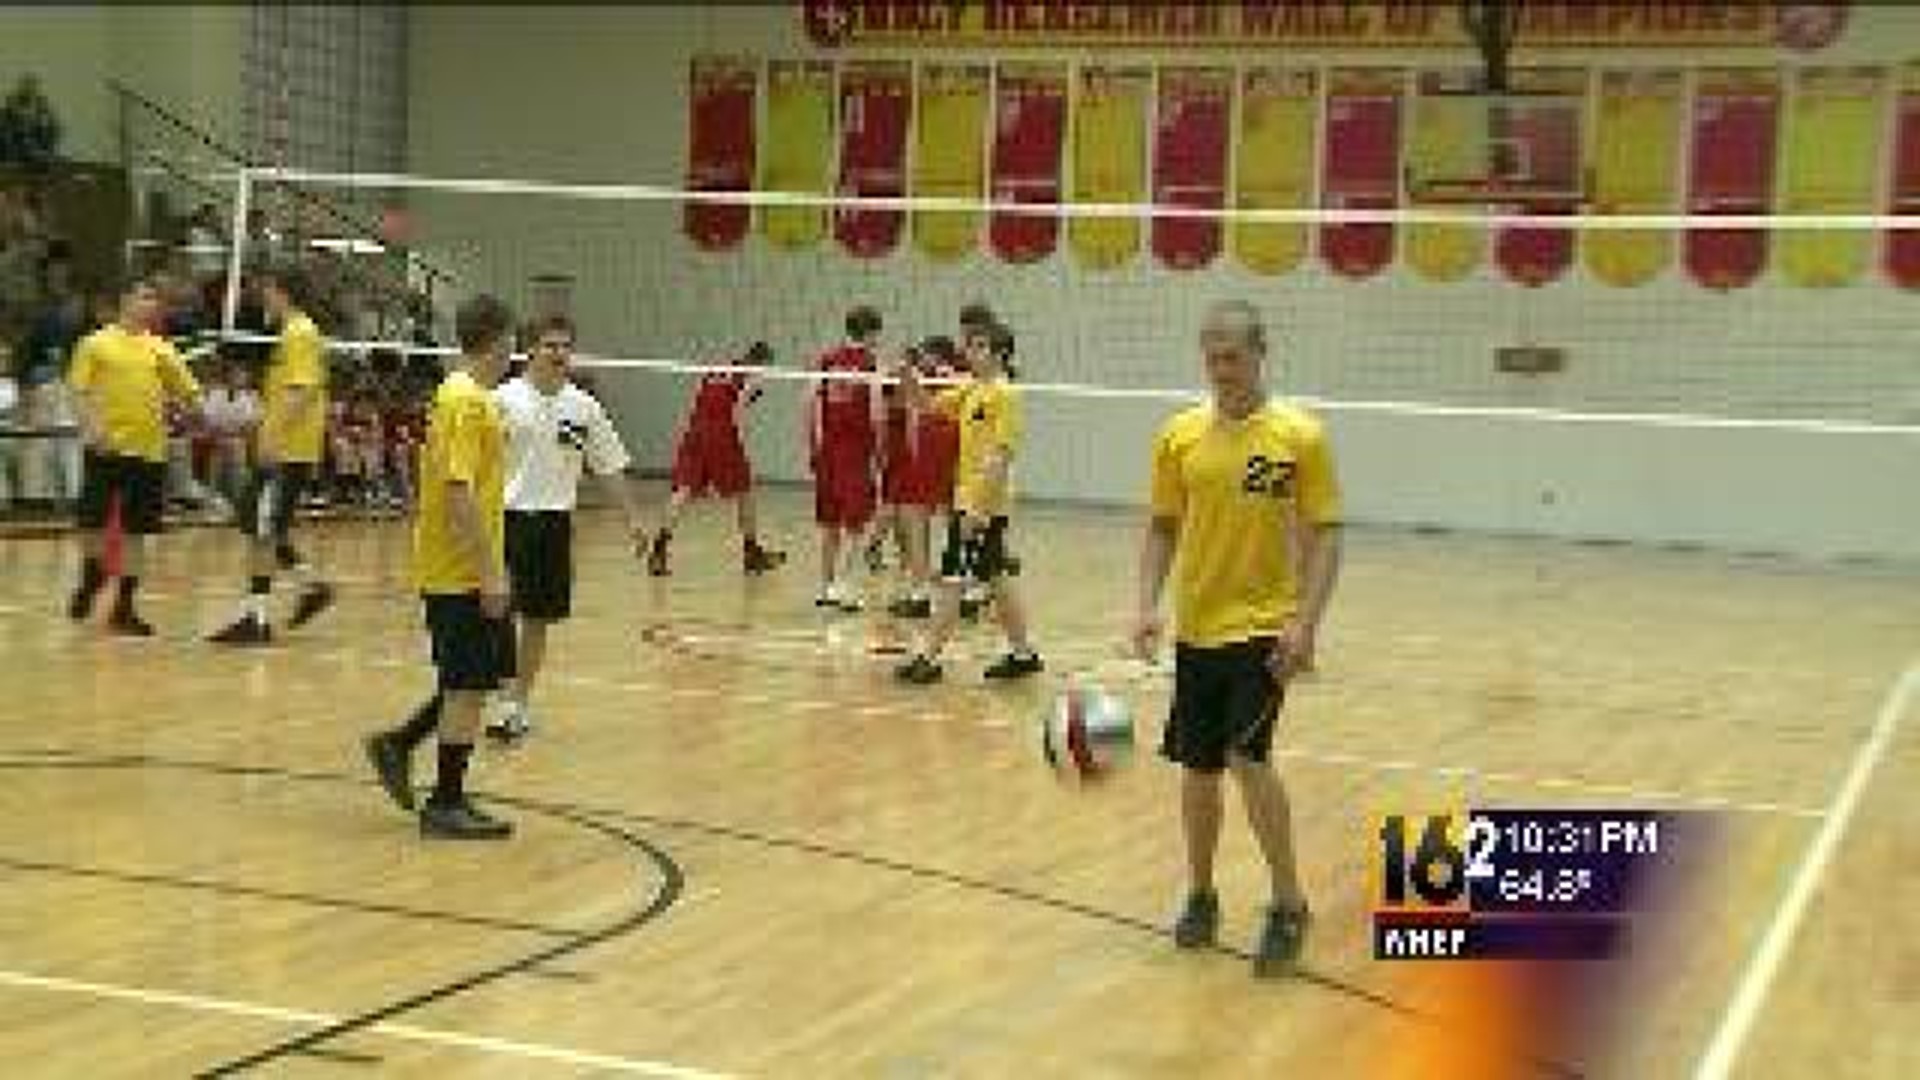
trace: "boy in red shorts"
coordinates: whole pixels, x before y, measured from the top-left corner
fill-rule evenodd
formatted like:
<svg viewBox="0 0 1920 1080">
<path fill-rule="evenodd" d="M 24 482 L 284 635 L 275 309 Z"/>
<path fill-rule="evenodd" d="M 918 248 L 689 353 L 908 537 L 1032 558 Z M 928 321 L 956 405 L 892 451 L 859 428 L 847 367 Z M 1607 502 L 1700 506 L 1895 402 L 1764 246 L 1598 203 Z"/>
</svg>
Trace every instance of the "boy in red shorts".
<svg viewBox="0 0 1920 1080">
<path fill-rule="evenodd" d="M 876 369 L 874 346 L 883 324 L 877 311 L 862 305 L 848 313 L 845 323 L 848 341 L 822 355 L 817 366 L 822 374 L 841 377 L 823 379 L 809 399 L 808 418 L 809 459 L 815 480 L 815 518 L 820 530 L 820 584 L 815 607 L 857 613 L 862 603 L 845 582 L 852 576 L 852 562 L 863 550 L 862 538 L 877 509 L 874 474 L 878 435 L 885 416 L 879 416 L 880 400 L 867 382 L 845 376 L 871 375 Z"/>
<path fill-rule="evenodd" d="M 931 614 L 932 570 L 930 544 L 930 519 L 934 513 L 951 505 L 958 440 L 958 425 L 937 410 L 913 409 L 904 394 L 889 385 L 887 438 L 883 470 L 883 495 L 908 579 L 907 593 L 889 606 L 889 614 L 903 618 L 928 618 Z M 909 352 L 908 359 L 924 379 L 946 382 L 959 376 L 960 358 L 951 339 L 936 335 Z"/>
<path fill-rule="evenodd" d="M 677 444 L 671 480 L 672 490 L 662 526 L 651 543 L 648 562 L 649 574 L 658 577 L 670 574 L 669 548 L 681 509 L 690 501 L 711 494 L 734 502 L 742 546 L 743 572 L 753 576 L 779 567 L 785 560 L 785 553 L 764 548 L 758 537 L 751 467 L 741 435 L 741 421 L 747 407 L 761 396 L 747 369 L 769 366 L 774 356 L 766 342 L 756 342 L 734 364 L 744 369 L 738 373 L 710 373 L 701 378 Z"/>
</svg>

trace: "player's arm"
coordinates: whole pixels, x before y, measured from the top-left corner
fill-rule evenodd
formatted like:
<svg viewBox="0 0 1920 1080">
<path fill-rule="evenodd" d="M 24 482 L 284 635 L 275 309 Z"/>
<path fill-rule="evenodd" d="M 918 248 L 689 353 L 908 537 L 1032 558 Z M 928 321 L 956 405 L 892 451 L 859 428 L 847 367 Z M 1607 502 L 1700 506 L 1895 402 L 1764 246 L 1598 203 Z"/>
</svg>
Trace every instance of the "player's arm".
<svg viewBox="0 0 1920 1080">
<path fill-rule="evenodd" d="M 621 505 L 628 521 L 630 535 L 637 542 L 645 540 L 646 532 L 639 503 L 632 489 L 631 476 L 632 458 L 606 412 L 596 405 L 588 415 L 587 463 L 593 472 Z"/>
<path fill-rule="evenodd" d="M 1300 607 L 1294 619 L 1283 629 L 1282 638 L 1286 662 L 1295 672 L 1313 669 L 1317 635 L 1337 581 L 1342 560 L 1341 499 L 1331 453 L 1323 433 L 1316 424 L 1301 446 L 1297 466 L 1296 500 L 1300 530 Z"/>
<path fill-rule="evenodd" d="M 474 487 L 479 475 L 482 454 L 481 433 L 470 405 L 453 413 L 447 453 L 447 501 L 452 537 L 461 556 L 477 573 L 483 606 L 491 599 L 503 606 L 506 593 L 504 566 L 496 561 L 487 539 L 487 529 Z M 488 611 L 496 617 L 502 612 Z"/>
<path fill-rule="evenodd" d="M 1167 435 L 1163 432 L 1155 448 L 1151 470 L 1150 514 L 1143 536 L 1137 568 L 1136 618 L 1130 639 L 1137 655 L 1145 660 L 1155 654 L 1162 631 L 1160 603 L 1177 548 L 1184 505 L 1184 491 L 1177 458 L 1173 452 Z"/>
<path fill-rule="evenodd" d="M 992 415 L 992 425 L 990 445 L 983 459 L 981 482 L 987 490 L 996 494 L 1004 490 L 1021 435 L 1022 421 L 1019 398 L 1014 390 L 1008 388 L 1003 390 Z"/>
</svg>

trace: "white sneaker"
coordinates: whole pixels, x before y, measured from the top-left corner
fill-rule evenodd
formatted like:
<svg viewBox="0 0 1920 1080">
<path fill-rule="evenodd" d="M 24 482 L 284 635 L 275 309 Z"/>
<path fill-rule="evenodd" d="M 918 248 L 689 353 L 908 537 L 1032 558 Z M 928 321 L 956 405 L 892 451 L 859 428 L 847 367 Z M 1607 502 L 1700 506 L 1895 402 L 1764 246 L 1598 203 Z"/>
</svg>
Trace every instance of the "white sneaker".
<svg viewBox="0 0 1920 1080">
<path fill-rule="evenodd" d="M 486 734 L 503 742 L 516 742 L 527 737 L 532 729 L 530 710 L 517 703 L 509 701 L 503 704 L 499 715 L 486 727 Z"/>
</svg>

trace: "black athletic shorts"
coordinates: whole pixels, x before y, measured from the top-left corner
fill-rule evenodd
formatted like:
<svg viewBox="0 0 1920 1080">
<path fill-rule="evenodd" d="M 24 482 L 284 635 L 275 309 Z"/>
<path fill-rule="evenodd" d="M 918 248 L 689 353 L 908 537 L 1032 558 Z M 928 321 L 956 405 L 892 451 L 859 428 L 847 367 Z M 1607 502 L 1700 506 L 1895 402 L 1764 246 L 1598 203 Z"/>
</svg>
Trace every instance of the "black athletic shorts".
<svg viewBox="0 0 1920 1080">
<path fill-rule="evenodd" d="M 505 516 L 505 558 L 515 612 L 522 616 L 547 621 L 560 621 L 570 616 L 573 587 L 572 515 L 565 511 L 508 511 Z"/>
<path fill-rule="evenodd" d="M 76 515 L 77 524 L 83 530 L 99 530 L 106 526 L 111 505 L 117 500 L 120 510 L 120 527 L 126 535 L 149 535 L 161 532 L 166 469 L 165 464 L 134 456 L 87 450 L 83 459 L 83 477 Z"/>
<path fill-rule="evenodd" d="M 1163 756 L 1188 768 L 1207 773 L 1225 769 L 1230 753 L 1251 761 L 1267 761 L 1277 718 L 1284 696 L 1284 687 L 1267 667 L 1276 641 L 1272 637 L 1213 647 L 1175 646 L 1175 687 L 1161 750 Z"/>
<path fill-rule="evenodd" d="M 1009 522 L 1007 516 L 994 516 L 970 537 L 965 536 L 961 526 L 961 514 L 949 514 L 947 539 L 941 562 L 941 575 L 949 580 L 970 579 L 983 583 L 989 583 L 1009 572 L 1006 536 Z"/>
<path fill-rule="evenodd" d="M 438 673 L 438 687 L 444 691 L 492 691 L 516 674 L 516 645 L 512 621 L 508 618 L 489 618 L 482 609 L 478 592 L 459 594 L 423 594 L 425 620 L 431 641 L 433 663 Z"/>
<path fill-rule="evenodd" d="M 315 484 L 317 467 L 310 463 L 281 463 L 256 469 L 236 510 L 236 519 L 241 531 L 255 540 L 286 542 L 297 507 Z"/>
</svg>

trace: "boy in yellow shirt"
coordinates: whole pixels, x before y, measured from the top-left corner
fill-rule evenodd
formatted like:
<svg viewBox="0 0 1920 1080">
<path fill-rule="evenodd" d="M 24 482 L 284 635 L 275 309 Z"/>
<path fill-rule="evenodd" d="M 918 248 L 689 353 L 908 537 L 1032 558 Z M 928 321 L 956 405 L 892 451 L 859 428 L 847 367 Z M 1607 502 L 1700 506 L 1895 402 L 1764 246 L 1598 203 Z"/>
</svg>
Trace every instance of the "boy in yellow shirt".
<svg viewBox="0 0 1920 1080">
<path fill-rule="evenodd" d="M 425 838 L 504 839 L 512 834 L 512 824 L 484 813 L 467 799 L 464 780 L 488 695 L 516 675 L 515 644 L 505 563 L 506 425 L 491 391 L 506 374 L 513 336 L 513 316 L 501 301 L 483 294 L 462 304 L 456 313 L 456 332 L 462 356 L 434 394 L 419 468 L 418 501 L 413 538 L 412 580 L 422 597 L 439 690 L 403 726 L 367 737 L 365 752 L 387 794 L 404 810 L 416 809 L 411 776 L 412 751 L 432 733 L 438 732 L 438 773 L 432 794 L 419 812 L 419 828 Z"/>
<path fill-rule="evenodd" d="M 959 544 L 950 543 L 936 616 L 918 652 L 894 672 L 900 681 L 927 685 L 943 678 L 940 655 L 960 619 L 963 582 L 970 578 L 987 586 L 1010 651 L 983 672 L 989 680 L 1017 679 L 1041 672 L 1044 665 L 1030 644 L 1024 604 L 1010 574 L 1006 538 L 1012 507 L 1011 471 L 1021 436 L 1020 399 L 1010 380 L 1015 340 L 1006 326 L 996 323 L 966 329 L 962 349 L 973 378 L 964 384 L 929 396 L 911 363 L 900 367 L 901 389 L 915 410 L 937 410 L 957 420 L 960 430 L 951 528 L 959 533 Z"/>
<path fill-rule="evenodd" d="M 1189 867 L 1189 895 L 1172 933 L 1180 948 L 1204 948 L 1215 939 L 1220 914 L 1212 874 L 1223 812 L 1222 771 L 1232 771 L 1271 878 L 1272 902 L 1254 952 L 1255 975 L 1285 974 L 1298 962 L 1310 915 L 1296 873 L 1287 795 L 1269 759 L 1273 734 L 1289 678 L 1312 665 L 1316 634 L 1336 580 L 1340 554 L 1340 493 L 1321 421 L 1303 410 L 1269 400 L 1265 379 L 1266 333 L 1254 307 L 1238 301 L 1215 304 L 1206 317 L 1200 340 L 1213 401 L 1178 413 L 1161 429 L 1153 451 L 1151 515 L 1140 558 L 1134 647 L 1142 657 L 1152 656 L 1162 633 L 1158 600 L 1170 571 L 1174 573 L 1175 687 L 1161 753 L 1183 767 L 1182 816 Z"/>
<path fill-rule="evenodd" d="M 219 645 L 266 645 L 272 639 L 267 606 L 275 567 L 308 578 L 287 625 L 296 629 L 331 606 L 334 594 L 329 583 L 311 578 L 308 566 L 290 542 L 291 524 L 300 502 L 315 483 L 323 453 L 327 413 L 328 370 L 323 335 L 304 309 L 307 286 L 305 273 L 288 264 L 264 275 L 260 287 L 266 316 L 280 329 L 263 381 L 263 413 L 256 437 L 255 472 L 236 515 L 242 532 L 248 537 L 249 592 L 240 617 L 208 639 Z"/>
<path fill-rule="evenodd" d="M 82 488 L 76 512 L 82 553 L 81 577 L 69 600 L 68 615 L 77 622 L 86 619 L 107 579 L 104 562 L 104 527 L 116 502 L 124 543 L 118 593 L 108 624 L 115 634 L 148 637 L 155 631 L 136 611 L 135 598 L 147 553 L 147 538 L 162 529 L 167 446 L 166 405 L 169 399 L 198 402 L 201 389 L 174 347 L 154 331 L 161 314 L 160 292 L 150 280 L 135 276 L 121 291 L 117 320 L 86 336 L 75 348 L 69 374 L 84 448 Z"/>
</svg>

